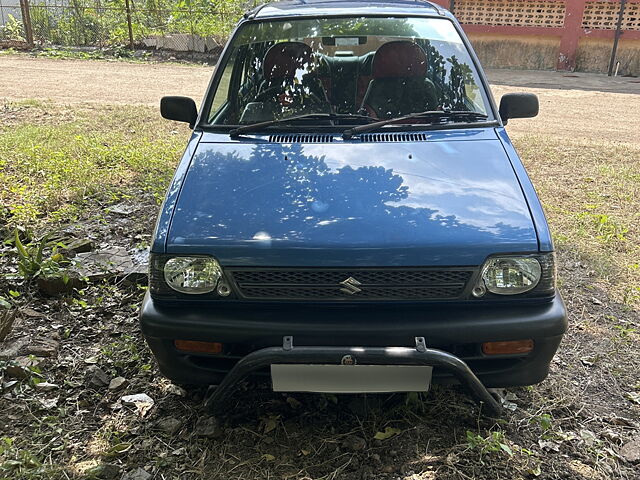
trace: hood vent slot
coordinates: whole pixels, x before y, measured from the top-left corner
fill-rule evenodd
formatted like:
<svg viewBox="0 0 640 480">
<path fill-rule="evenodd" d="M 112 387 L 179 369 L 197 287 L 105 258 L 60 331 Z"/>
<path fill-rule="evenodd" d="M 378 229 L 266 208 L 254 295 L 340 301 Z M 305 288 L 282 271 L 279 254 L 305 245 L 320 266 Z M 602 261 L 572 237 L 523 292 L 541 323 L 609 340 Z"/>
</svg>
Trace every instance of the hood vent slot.
<svg viewBox="0 0 640 480">
<path fill-rule="evenodd" d="M 373 143 L 378 142 L 406 142 L 427 141 L 428 135 L 424 133 L 370 133 L 366 134 L 361 134 L 359 137 L 361 142 Z"/>
<path fill-rule="evenodd" d="M 359 135 L 358 139 L 362 143 L 399 142 L 419 142 L 428 140 L 428 134 L 424 133 L 367 133 Z M 291 144 L 296 143 L 334 143 L 336 136 L 331 134 L 275 134 L 269 136 L 269 143 Z"/>
<path fill-rule="evenodd" d="M 325 134 L 278 134 L 269 136 L 269 142 L 274 143 L 282 143 L 286 144 L 291 143 L 330 143 L 334 141 L 334 136 Z"/>
</svg>

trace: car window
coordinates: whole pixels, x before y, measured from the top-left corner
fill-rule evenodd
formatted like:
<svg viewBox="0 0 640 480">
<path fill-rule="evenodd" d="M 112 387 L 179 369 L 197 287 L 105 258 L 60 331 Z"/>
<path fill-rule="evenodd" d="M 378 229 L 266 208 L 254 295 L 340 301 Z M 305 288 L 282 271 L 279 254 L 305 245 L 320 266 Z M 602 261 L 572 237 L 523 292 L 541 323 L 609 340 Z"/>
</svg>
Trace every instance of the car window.
<svg viewBox="0 0 640 480">
<path fill-rule="evenodd" d="M 225 104 L 229 94 L 229 90 L 230 86 L 231 76 L 233 72 L 234 65 L 234 61 L 229 61 L 224 68 L 223 72 L 218 85 L 218 90 L 220 93 L 214 97 L 214 100 L 211 108 L 214 111 L 218 111 Z"/>
<path fill-rule="evenodd" d="M 486 114 L 490 111 L 486 94 L 467 48 L 450 20 L 438 18 L 345 17 L 328 20 L 310 18 L 249 22 L 237 31 L 220 66 L 223 72 L 211 99 L 207 117 L 210 124 L 221 125 L 249 124 L 304 114 L 334 114 L 367 116 L 377 120 L 391 118 L 428 110 L 463 110 Z"/>
</svg>

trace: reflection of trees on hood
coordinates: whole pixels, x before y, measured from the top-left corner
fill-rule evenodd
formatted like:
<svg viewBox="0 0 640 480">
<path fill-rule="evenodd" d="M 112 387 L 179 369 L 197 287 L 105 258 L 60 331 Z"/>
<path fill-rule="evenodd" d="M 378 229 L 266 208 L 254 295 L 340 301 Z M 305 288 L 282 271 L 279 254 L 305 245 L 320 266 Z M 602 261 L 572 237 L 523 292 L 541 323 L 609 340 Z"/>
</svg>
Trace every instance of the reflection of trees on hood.
<svg viewBox="0 0 640 480">
<path fill-rule="evenodd" d="M 399 201 L 407 196 L 407 187 L 402 185 L 402 177 L 385 168 L 368 166 L 355 168 L 348 166 L 333 170 L 329 168 L 322 157 L 304 155 L 302 145 L 295 144 L 281 149 L 274 149 L 272 145 L 255 147 L 247 160 L 240 158 L 236 154 L 221 155 L 209 153 L 197 155 L 189 175 L 194 176 L 203 188 L 193 188 L 183 191 L 181 200 L 200 207 L 201 214 L 215 212 L 214 222 L 220 225 L 221 229 L 238 233 L 241 238 L 249 238 L 259 231 L 266 231 L 273 237 L 297 238 L 320 222 L 340 221 L 345 217 L 363 218 L 387 209 L 385 202 Z M 187 198 L 201 191 L 208 191 L 206 198 Z M 213 221 L 200 216 L 199 221 Z"/>
<path fill-rule="evenodd" d="M 209 151 L 196 155 L 188 175 L 187 184 L 180 196 L 179 207 L 190 209 L 175 217 L 173 227 L 176 232 L 191 232 L 199 238 L 212 237 L 237 240 L 251 240 L 258 232 L 264 232 L 272 238 L 325 243 L 403 243 L 415 236 L 443 241 L 450 235 L 462 236 L 466 232 L 478 232 L 478 228 L 462 224 L 453 216 L 438 216 L 436 210 L 392 205 L 409 197 L 409 191 L 402 177 L 391 169 L 377 166 L 352 166 L 330 167 L 323 157 L 305 155 L 303 146 L 298 144 L 280 147 L 273 144 L 255 145 L 250 155 L 245 159 L 235 153 L 222 154 Z M 494 238 L 495 233 L 486 232 Z"/>
</svg>

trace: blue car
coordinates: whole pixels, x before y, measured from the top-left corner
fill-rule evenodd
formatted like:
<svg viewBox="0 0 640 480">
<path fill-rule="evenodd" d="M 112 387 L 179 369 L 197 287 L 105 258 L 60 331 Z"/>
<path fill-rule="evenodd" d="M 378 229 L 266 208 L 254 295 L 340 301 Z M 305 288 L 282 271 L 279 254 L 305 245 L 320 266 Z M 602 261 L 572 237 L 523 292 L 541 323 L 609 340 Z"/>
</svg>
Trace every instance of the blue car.
<svg viewBox="0 0 640 480">
<path fill-rule="evenodd" d="M 243 378 L 260 375 L 270 379 L 274 391 L 353 393 L 428 390 L 431 383 L 460 383 L 492 413 L 501 409 L 492 387 L 528 385 L 543 381 L 567 327 L 566 310 L 557 289 L 554 247 L 541 204 L 504 127 L 509 119 L 536 116 L 539 102 L 532 94 L 507 94 L 496 107 L 479 62 L 453 14 L 431 3 L 405 0 L 294 0 L 260 6 L 243 17 L 223 51 L 201 107 L 186 97 L 164 97 L 161 102 L 162 117 L 187 123 L 194 129 L 159 215 L 151 250 L 149 289 L 141 308 L 140 326 L 163 374 L 177 383 L 215 385 L 205 401 L 216 409 L 226 404 Z"/>
</svg>

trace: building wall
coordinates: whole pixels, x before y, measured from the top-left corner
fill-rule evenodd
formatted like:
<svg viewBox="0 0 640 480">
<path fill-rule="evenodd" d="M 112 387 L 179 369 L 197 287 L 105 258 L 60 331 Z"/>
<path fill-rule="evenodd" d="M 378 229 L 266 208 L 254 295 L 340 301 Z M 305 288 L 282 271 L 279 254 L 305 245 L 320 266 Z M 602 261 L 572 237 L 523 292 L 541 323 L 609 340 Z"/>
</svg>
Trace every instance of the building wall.
<svg viewBox="0 0 640 480">
<path fill-rule="evenodd" d="M 502 68 L 548 70 L 552 70 L 556 68 L 560 43 L 560 37 L 539 37 L 522 35 L 517 37 L 494 34 L 469 33 L 469 37 L 476 52 L 483 66 L 490 68 Z"/>
<path fill-rule="evenodd" d="M 612 47 L 611 41 L 597 38 L 582 38 L 577 49 L 576 64 L 576 71 L 593 72 L 607 72 Z M 629 75 L 640 76 L 640 40 L 626 40 L 622 38 L 619 43 L 616 59 L 619 64 L 619 75 Z"/>
<path fill-rule="evenodd" d="M 488 67 L 503 68 L 573 70 L 606 73 L 609 65 L 622 0 L 431 0 L 445 7 L 451 8 L 471 40 L 483 64 Z M 619 63 L 619 75 L 640 76 L 640 0 L 627 0 L 621 26 L 621 34 L 616 59 Z"/>
</svg>

